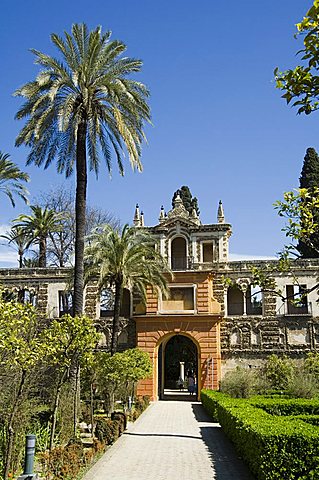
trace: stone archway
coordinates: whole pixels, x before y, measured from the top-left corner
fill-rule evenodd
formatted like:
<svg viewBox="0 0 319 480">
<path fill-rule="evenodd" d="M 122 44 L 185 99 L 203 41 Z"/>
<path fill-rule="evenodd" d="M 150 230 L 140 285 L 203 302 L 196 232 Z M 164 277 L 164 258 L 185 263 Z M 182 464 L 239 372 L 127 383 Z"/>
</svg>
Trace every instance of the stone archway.
<svg viewBox="0 0 319 480">
<path fill-rule="evenodd" d="M 200 377 L 199 366 L 199 346 L 190 336 L 183 333 L 173 333 L 166 336 L 161 341 L 158 347 L 157 364 L 157 390 L 159 399 L 164 398 L 164 391 L 166 396 L 169 390 L 171 394 L 175 391 L 181 390 L 178 381 L 181 376 L 184 381 L 184 386 L 187 387 L 187 376 L 191 374 L 197 379 Z"/>
<path fill-rule="evenodd" d="M 155 316 L 152 318 L 135 317 L 137 336 L 137 347 L 149 353 L 153 366 L 153 373 L 152 378 L 139 381 L 137 394 L 141 396 L 145 395 L 149 396 L 152 400 L 156 400 L 160 398 L 159 383 L 159 374 L 162 375 L 159 368 L 158 356 L 162 354 L 160 348 L 168 342 L 170 338 L 178 334 L 188 337 L 196 346 L 198 354 L 198 393 L 203 388 L 218 388 L 220 377 L 220 340 L 219 325 L 220 317 L 215 318 L 203 315 L 195 317 L 185 316 L 167 317 Z"/>
</svg>

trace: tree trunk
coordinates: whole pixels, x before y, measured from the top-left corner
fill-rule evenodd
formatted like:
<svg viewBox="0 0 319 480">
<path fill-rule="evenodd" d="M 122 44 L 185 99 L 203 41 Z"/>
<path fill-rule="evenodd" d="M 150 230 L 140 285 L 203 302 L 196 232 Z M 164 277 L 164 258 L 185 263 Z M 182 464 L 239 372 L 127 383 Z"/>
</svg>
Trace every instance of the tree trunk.
<svg viewBox="0 0 319 480">
<path fill-rule="evenodd" d="M 73 402 L 73 433 L 74 439 L 76 436 L 76 431 L 78 416 L 78 409 L 80 393 L 80 368 L 79 359 L 75 359 L 77 363 L 75 367 L 76 371 L 75 376 L 74 395 Z"/>
<path fill-rule="evenodd" d="M 111 351 L 111 355 L 115 354 L 117 350 L 118 338 L 120 326 L 120 320 L 119 322 L 122 299 L 123 290 L 123 286 L 121 281 L 117 281 L 116 283 L 115 281 L 115 289 L 114 310 L 113 325 L 112 334 Z"/>
<path fill-rule="evenodd" d="M 86 156 L 86 121 L 83 120 L 78 126 L 77 135 L 76 158 L 76 190 L 75 213 L 76 222 L 75 243 L 75 256 L 74 279 L 74 316 L 82 315 L 83 311 L 84 272 L 84 246 L 85 228 L 86 206 L 87 173 Z"/>
<path fill-rule="evenodd" d="M 65 370 L 59 379 L 55 397 L 52 419 L 51 433 L 50 436 L 49 448 L 50 452 L 53 448 L 54 444 L 54 439 L 56 427 L 57 418 L 57 414 L 59 403 L 61 390 L 66 376 L 67 370 L 66 368 Z"/>
<path fill-rule="evenodd" d="M 8 442 L 6 450 L 6 455 L 4 468 L 3 479 L 7 480 L 10 468 L 11 459 L 13 446 L 13 439 L 14 435 L 13 424 L 17 411 L 19 402 L 21 397 L 26 377 L 26 371 L 23 371 L 22 373 L 17 395 L 14 402 L 10 416 L 9 420 L 8 429 Z"/>
<path fill-rule="evenodd" d="M 18 252 L 19 258 L 19 267 L 20 269 L 23 268 L 23 257 L 24 251 L 21 249 L 20 248 Z"/>
<path fill-rule="evenodd" d="M 90 407 L 91 425 L 91 432 L 93 440 L 95 438 L 94 433 L 94 389 L 93 384 L 94 383 L 90 382 Z"/>
<path fill-rule="evenodd" d="M 47 240 L 45 236 L 41 236 L 39 240 L 39 267 L 45 268 L 46 266 L 46 246 Z"/>
</svg>

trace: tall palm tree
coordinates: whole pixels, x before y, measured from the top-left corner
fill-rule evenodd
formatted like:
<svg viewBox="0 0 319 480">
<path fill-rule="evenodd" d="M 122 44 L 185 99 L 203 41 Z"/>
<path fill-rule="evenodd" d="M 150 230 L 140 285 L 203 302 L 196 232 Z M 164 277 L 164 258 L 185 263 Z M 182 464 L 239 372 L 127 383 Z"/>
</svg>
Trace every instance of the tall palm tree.
<svg viewBox="0 0 319 480">
<path fill-rule="evenodd" d="M 100 290 L 107 287 L 114 288 L 115 293 L 114 300 L 114 311 L 111 350 L 111 354 L 116 353 L 119 330 L 119 321 L 123 290 L 125 288 L 138 292 L 145 303 L 146 299 L 146 289 L 150 284 L 167 296 L 167 274 L 172 275 L 165 260 L 154 248 L 154 238 L 146 231 L 125 225 L 121 231 L 106 225 L 102 230 L 98 230 L 89 237 L 88 245 L 85 250 L 85 263 L 86 279 L 93 278 L 98 278 L 98 283 Z"/>
<path fill-rule="evenodd" d="M 10 245 L 17 249 L 19 258 L 19 268 L 22 268 L 24 265 L 24 255 L 26 251 L 29 247 L 32 242 L 32 238 L 28 232 L 24 228 L 20 226 L 13 226 L 10 231 L 3 235 L 0 235 L 0 237 L 6 239 Z"/>
<path fill-rule="evenodd" d="M 20 182 L 28 182 L 29 178 L 28 174 L 20 170 L 17 165 L 12 162 L 9 154 L 5 154 L 0 151 L 0 192 L 4 193 L 8 197 L 11 202 L 12 206 L 15 207 L 15 203 L 14 196 L 17 195 L 21 198 L 28 204 L 28 197 L 27 199 L 29 193 L 25 186 Z"/>
<path fill-rule="evenodd" d="M 62 213 L 57 213 L 53 210 L 46 208 L 42 209 L 39 205 L 34 205 L 30 207 L 32 213 L 29 215 L 23 214 L 13 220 L 15 227 L 20 229 L 31 238 L 31 242 L 39 245 L 39 267 L 46 267 L 47 240 L 50 232 L 61 230 L 61 224 L 63 217 Z"/>
<path fill-rule="evenodd" d="M 110 32 L 102 33 L 101 26 L 90 32 L 85 24 L 74 24 L 72 28 L 72 34 L 65 32 L 65 40 L 54 33 L 50 38 L 58 50 L 60 58 L 53 58 L 34 49 L 35 62 L 43 68 L 35 80 L 26 84 L 16 91 L 16 95 L 24 98 L 25 102 L 15 117 L 27 120 L 16 140 L 16 146 L 24 144 L 31 147 L 27 162 L 47 168 L 56 157 L 58 171 L 71 176 L 75 166 L 76 174 L 76 228 L 74 284 L 74 314 L 81 314 L 83 309 L 83 265 L 87 176 L 87 167 L 98 175 L 101 155 L 103 157 L 110 173 L 112 152 L 115 154 L 120 173 L 124 173 L 122 160 L 125 149 L 127 151 L 132 167 L 141 170 L 142 166 L 140 160 L 142 142 L 144 138 L 143 126 L 145 121 L 150 121 L 150 111 L 147 103 L 148 91 L 144 84 L 128 78 L 132 73 L 140 71 L 142 64 L 140 60 L 121 56 L 126 49 L 125 43 L 116 40 L 110 41 Z"/>
</svg>

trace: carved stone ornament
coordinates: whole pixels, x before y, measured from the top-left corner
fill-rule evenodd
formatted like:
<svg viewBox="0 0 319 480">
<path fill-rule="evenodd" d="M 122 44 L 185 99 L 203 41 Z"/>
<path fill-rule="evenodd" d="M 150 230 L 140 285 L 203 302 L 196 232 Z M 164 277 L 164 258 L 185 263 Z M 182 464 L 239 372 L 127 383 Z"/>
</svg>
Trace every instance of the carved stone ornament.
<svg viewBox="0 0 319 480">
<path fill-rule="evenodd" d="M 177 195 L 174 201 L 174 208 L 167 213 L 167 218 L 168 220 L 172 220 L 176 218 L 181 218 L 185 220 L 189 223 L 200 225 L 201 222 L 197 216 L 195 218 L 194 216 L 190 217 L 189 213 L 186 209 L 179 195 Z"/>
<path fill-rule="evenodd" d="M 239 287 L 244 293 L 246 292 L 248 288 L 251 283 L 251 280 L 248 278 L 241 278 L 237 279 L 236 283 Z"/>
</svg>

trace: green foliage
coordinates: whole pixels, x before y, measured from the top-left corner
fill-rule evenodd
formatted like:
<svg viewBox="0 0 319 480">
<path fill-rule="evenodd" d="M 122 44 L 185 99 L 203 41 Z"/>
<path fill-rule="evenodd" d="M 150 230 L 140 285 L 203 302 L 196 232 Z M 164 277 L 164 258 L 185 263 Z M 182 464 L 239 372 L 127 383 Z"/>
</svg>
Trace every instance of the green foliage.
<svg viewBox="0 0 319 480">
<path fill-rule="evenodd" d="M 11 162 L 9 154 L 5 154 L 0 151 L 0 192 L 5 194 L 9 199 L 13 207 L 15 207 L 15 201 L 14 196 L 16 195 L 23 199 L 28 204 L 28 191 L 22 182 L 29 182 L 29 176 L 18 168 L 18 166 Z"/>
<path fill-rule="evenodd" d="M 99 389 L 105 397 L 117 395 L 124 388 L 124 397 L 125 401 L 134 389 L 135 383 L 139 380 L 150 377 L 152 373 L 152 365 L 149 355 L 137 348 L 136 348 L 112 355 L 110 353 L 102 352 L 98 352 L 96 355 L 96 381 Z"/>
<path fill-rule="evenodd" d="M 286 226 L 282 229 L 292 241 L 301 240 L 313 249 L 317 249 L 312 242 L 312 238 L 319 234 L 319 228 L 315 212 L 319 209 L 319 187 L 314 187 L 313 189 L 309 190 L 303 188 L 284 193 L 284 200 L 275 202 L 275 207 L 278 211 L 279 216 L 286 218 L 287 222 Z M 296 247 L 293 243 L 286 249 L 289 251 L 293 251 Z"/>
<path fill-rule="evenodd" d="M 99 339 L 99 335 L 91 319 L 85 316 L 81 316 L 72 317 L 69 315 L 65 315 L 59 319 L 54 319 L 51 323 L 49 328 L 45 330 L 43 334 L 46 341 L 50 347 L 47 353 L 51 364 L 58 366 L 62 370 L 71 366 L 75 359 L 79 358 L 80 363 L 84 365 L 92 361 L 93 357 L 93 349 L 96 345 Z"/>
<path fill-rule="evenodd" d="M 43 208 L 37 205 L 30 205 L 31 215 L 22 214 L 14 220 L 15 228 L 19 228 L 20 231 L 29 238 L 28 247 L 32 244 L 39 244 L 39 267 L 46 267 L 47 241 L 49 235 L 62 229 L 62 221 L 64 217 L 64 214 L 58 213 L 53 209 Z"/>
<path fill-rule="evenodd" d="M 319 382 L 319 353 L 309 352 L 311 353 L 308 353 L 306 358 L 304 362 L 304 368 L 307 373 L 314 375 L 317 381 Z"/>
<path fill-rule="evenodd" d="M 166 273 L 171 274 L 167 264 L 163 256 L 154 249 L 154 237 L 145 230 L 131 227 L 126 224 L 121 231 L 109 225 L 94 232 L 88 239 L 88 245 L 85 251 L 85 279 L 98 278 L 99 289 L 108 288 L 114 288 L 115 291 L 111 354 L 116 353 L 119 328 L 119 318 L 122 301 L 122 293 L 124 288 L 137 292 L 145 304 L 147 287 L 151 286 L 164 295 L 168 293 Z"/>
<path fill-rule="evenodd" d="M 303 64 L 291 69 L 281 72 L 276 68 L 274 73 L 276 81 L 276 87 L 285 92 L 282 96 L 288 104 L 292 103 L 293 106 L 297 107 L 298 114 L 304 113 L 308 115 L 319 108 L 319 83 L 318 79 L 319 53 L 319 1 L 315 0 L 313 4 L 302 21 L 297 25 L 298 35 L 302 35 L 303 43 L 303 48 L 299 50 Z"/>
<path fill-rule="evenodd" d="M 298 397 L 303 398 L 313 398 L 318 395 L 319 391 L 319 386 L 317 381 L 312 374 L 308 374 L 304 370 L 296 371 L 289 381 L 286 391 L 287 395 L 298 398 Z"/>
<path fill-rule="evenodd" d="M 116 441 L 120 434 L 120 420 L 113 420 L 109 418 L 101 416 L 95 416 L 96 423 L 95 432 L 97 439 L 106 445 L 111 445 Z"/>
<path fill-rule="evenodd" d="M 200 211 L 198 206 L 198 202 L 197 198 L 192 196 L 191 192 L 188 186 L 182 186 L 181 188 L 174 192 L 172 200 L 172 205 L 174 208 L 174 202 L 177 196 L 178 195 L 179 195 L 182 201 L 184 206 L 189 213 L 191 216 L 194 208 L 198 217 L 200 215 Z"/>
<path fill-rule="evenodd" d="M 221 392 L 226 393 L 235 398 L 247 398 L 261 391 L 262 387 L 260 379 L 260 373 L 250 369 L 238 367 L 237 368 L 226 373 L 222 380 L 220 384 L 220 388 Z"/>
<path fill-rule="evenodd" d="M 319 187 L 319 156 L 314 148 L 308 148 L 305 156 L 301 173 L 300 180 L 300 188 L 305 188 L 312 192 L 314 188 Z M 311 235 L 309 243 L 299 240 L 297 245 L 297 249 L 300 254 L 302 258 L 315 258 L 319 256 L 319 241 L 317 235 Z M 319 211 L 317 210 L 312 213 L 316 223 L 318 223 L 319 215 Z M 314 248 L 310 246 L 313 244 Z"/>
<path fill-rule="evenodd" d="M 317 427 L 307 424 L 303 420 L 289 417 L 271 415 L 265 411 L 264 405 L 276 407 L 279 401 L 275 399 L 265 399 L 256 397 L 256 400 L 233 399 L 221 393 L 204 390 L 201 394 L 202 404 L 215 421 L 219 421 L 224 431 L 234 444 L 238 452 L 247 463 L 258 480 L 276 480 L 280 479 L 299 480 L 315 480 L 319 474 L 318 458 L 319 454 L 319 432 Z M 290 401 L 291 405 L 298 405 L 302 411 L 302 405 L 306 405 L 310 408 L 314 401 L 298 400 Z M 281 404 L 289 404 L 288 400 L 282 400 Z M 318 408 L 318 401 L 315 408 Z"/>
<path fill-rule="evenodd" d="M 286 389 L 295 372 L 294 364 L 292 360 L 285 356 L 280 358 L 275 355 L 268 356 L 268 358 L 263 367 L 263 373 L 265 377 L 268 382 L 269 388 L 281 391 Z"/>
<path fill-rule="evenodd" d="M 47 167 L 56 157 L 58 160 L 58 172 L 65 172 L 67 176 L 71 174 L 75 165 L 77 134 L 79 125 L 85 125 L 90 166 L 98 175 L 100 160 L 100 152 L 105 159 L 107 167 L 111 171 L 111 151 L 114 150 L 121 174 L 123 171 L 122 157 L 124 142 L 133 168 L 141 169 L 140 155 L 141 144 L 144 139 L 143 122 L 150 122 L 150 110 L 147 104 L 149 93 L 144 84 L 130 79 L 130 75 L 141 70 L 142 62 L 137 59 L 122 56 L 126 49 L 126 45 L 120 41 L 110 40 L 111 32 L 102 32 L 100 26 L 90 32 L 85 24 L 73 24 L 71 34 L 65 32 L 65 39 L 53 33 L 50 38 L 59 56 L 55 58 L 33 49 L 35 62 L 42 68 L 35 80 L 27 83 L 16 91 L 15 95 L 24 98 L 24 103 L 15 116 L 19 119 L 26 119 L 26 123 L 15 141 L 17 145 L 27 144 L 31 149 L 27 163 L 33 163 Z"/>
</svg>

